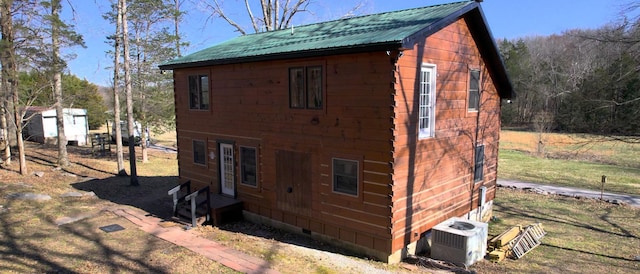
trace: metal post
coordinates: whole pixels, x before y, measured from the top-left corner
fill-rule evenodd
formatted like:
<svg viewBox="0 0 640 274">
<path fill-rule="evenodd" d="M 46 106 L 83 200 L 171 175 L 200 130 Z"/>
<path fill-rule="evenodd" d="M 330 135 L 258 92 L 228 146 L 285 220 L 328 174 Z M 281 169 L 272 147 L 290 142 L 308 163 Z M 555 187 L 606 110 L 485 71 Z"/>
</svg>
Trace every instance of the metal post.
<svg viewBox="0 0 640 274">
<path fill-rule="evenodd" d="M 607 175 L 602 175 L 601 182 L 601 195 L 600 199 L 603 200 L 604 185 L 605 185 L 607 177 L 605 176 Z"/>
</svg>

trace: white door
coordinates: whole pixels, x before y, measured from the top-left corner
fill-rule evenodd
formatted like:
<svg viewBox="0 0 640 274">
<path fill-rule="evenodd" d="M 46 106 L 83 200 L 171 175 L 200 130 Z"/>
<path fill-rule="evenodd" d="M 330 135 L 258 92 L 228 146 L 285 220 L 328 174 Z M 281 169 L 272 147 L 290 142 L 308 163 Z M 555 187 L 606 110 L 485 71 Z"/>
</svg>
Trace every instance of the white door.
<svg viewBox="0 0 640 274">
<path fill-rule="evenodd" d="M 220 154 L 219 158 L 220 164 L 221 186 L 221 193 L 227 195 L 235 197 L 235 187 L 234 160 L 234 153 L 232 144 L 226 144 L 222 143 L 224 144 L 220 144 Z"/>
</svg>

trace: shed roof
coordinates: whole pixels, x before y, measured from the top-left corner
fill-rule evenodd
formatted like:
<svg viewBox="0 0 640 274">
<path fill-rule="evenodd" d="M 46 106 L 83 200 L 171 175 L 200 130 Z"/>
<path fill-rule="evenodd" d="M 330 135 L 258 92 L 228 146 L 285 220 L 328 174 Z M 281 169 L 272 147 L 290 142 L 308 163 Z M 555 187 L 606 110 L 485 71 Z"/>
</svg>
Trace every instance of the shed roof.
<svg viewBox="0 0 640 274">
<path fill-rule="evenodd" d="M 264 32 L 241 36 L 185 56 L 172 60 L 160 65 L 160 69 L 171 69 L 257 61 L 271 60 L 377 50 L 387 50 L 411 48 L 416 40 L 432 34 L 464 16 L 468 16 L 473 21 L 470 25 L 481 50 L 489 60 L 490 71 L 497 77 L 499 94 L 504 98 L 512 98 L 513 90 L 495 43 L 489 30 L 479 5 L 476 1 L 463 1 L 453 3 L 354 17 L 307 25 L 290 27 L 290 29 Z"/>
</svg>

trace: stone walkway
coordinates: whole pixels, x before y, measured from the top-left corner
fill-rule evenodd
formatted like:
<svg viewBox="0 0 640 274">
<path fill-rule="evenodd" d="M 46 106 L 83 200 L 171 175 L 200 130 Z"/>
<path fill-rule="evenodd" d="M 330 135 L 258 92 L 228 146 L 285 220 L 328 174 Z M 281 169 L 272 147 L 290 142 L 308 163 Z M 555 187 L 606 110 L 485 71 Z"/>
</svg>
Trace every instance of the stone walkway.
<svg viewBox="0 0 640 274">
<path fill-rule="evenodd" d="M 502 179 L 498 179 L 496 184 L 500 187 L 508 187 L 520 189 L 529 189 L 548 194 L 554 194 L 572 197 L 581 197 L 595 199 L 600 199 L 602 194 L 602 200 L 616 204 L 624 204 L 639 208 L 640 208 L 640 197 L 638 196 L 605 192 L 601 194 L 601 192 L 597 191 L 582 189 L 538 184 L 513 180 Z"/>
<path fill-rule="evenodd" d="M 152 216 L 143 211 L 138 209 L 118 206 L 106 210 L 127 219 L 138 226 L 142 230 L 152 235 L 188 249 L 235 270 L 244 273 L 281 273 L 270 268 L 270 263 L 260 258 L 251 256 L 231 248 L 226 247 L 213 241 L 196 236 L 190 231 L 185 231 L 182 226 L 173 226 L 165 227 L 161 225 L 163 219 Z"/>
</svg>

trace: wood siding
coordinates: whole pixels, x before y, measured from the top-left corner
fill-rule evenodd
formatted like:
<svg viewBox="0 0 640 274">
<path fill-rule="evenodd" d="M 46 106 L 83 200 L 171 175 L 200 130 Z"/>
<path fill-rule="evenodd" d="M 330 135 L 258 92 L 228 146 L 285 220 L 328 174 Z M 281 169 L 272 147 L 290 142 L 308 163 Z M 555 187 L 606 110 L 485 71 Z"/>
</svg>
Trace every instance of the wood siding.
<svg viewBox="0 0 640 274">
<path fill-rule="evenodd" d="M 310 231 L 387 253 L 391 251 L 391 170 L 393 61 L 385 51 L 290 60 L 223 65 L 198 69 L 178 69 L 174 70 L 180 177 L 190 179 L 199 186 L 210 185 L 213 191 L 219 192 L 218 155 L 213 159 L 208 155 L 217 155 L 218 142 L 234 142 L 236 151 L 236 166 L 239 166 L 238 147 L 245 146 L 257 147 L 258 152 L 258 182 L 256 187 L 241 184 L 237 173 L 237 198 L 244 201 L 245 210 Z M 324 109 L 320 110 L 289 109 L 289 67 L 323 66 Z M 360 175 L 358 196 L 354 196 L 333 192 L 332 158 L 343 158 L 359 162 Z M 209 74 L 211 98 L 210 110 L 190 110 L 188 103 L 188 75 Z M 207 163 L 203 165 L 194 164 L 191 144 L 194 139 L 207 141 Z"/>
<path fill-rule="evenodd" d="M 398 61 L 395 74 L 396 84 L 394 131 L 393 200 L 392 228 L 393 239 L 392 250 L 396 251 L 417 240 L 425 232 L 438 223 L 450 217 L 462 215 L 479 206 L 478 188 L 485 185 L 488 189 L 487 200 L 492 200 L 495 193 L 495 184 L 497 165 L 497 155 L 500 121 L 500 100 L 475 43 L 464 19 L 460 19 L 415 45 L 413 49 L 405 51 Z M 435 136 L 423 139 L 418 138 L 417 120 L 419 100 L 417 92 L 420 68 L 424 64 L 436 65 L 436 86 Z M 481 72 L 481 87 L 480 112 L 467 111 L 469 71 L 478 68 Z M 484 180 L 474 183 L 473 177 L 474 155 L 474 147 L 475 143 L 485 145 Z"/>
<path fill-rule="evenodd" d="M 478 187 L 488 187 L 487 200 L 493 200 L 495 187 L 500 119 L 500 100 L 465 20 L 460 19 L 398 55 L 398 51 L 384 51 L 287 60 L 231 64 L 203 68 L 175 69 L 174 76 L 180 176 L 199 186 L 210 185 L 213 192 L 219 192 L 218 148 L 220 143 L 233 143 L 235 148 L 237 198 L 244 201 L 245 210 L 307 230 L 388 254 L 398 251 L 446 218 L 465 214 L 478 206 Z M 289 108 L 289 67 L 323 66 L 323 110 Z M 418 109 L 417 80 L 422 63 L 434 64 L 437 68 L 435 137 L 418 139 Z M 332 158 L 346 159 L 358 162 L 358 194 L 354 196 L 333 192 Z M 188 99 L 188 75 L 209 75 L 210 110 L 190 110 Z M 238 149 L 241 145 L 257 148 L 257 187 L 240 184 Z M 479 69 L 481 73 L 480 112 L 467 111 L 469 69 Z M 473 183 L 474 147 L 475 143 L 485 145 L 484 180 Z M 204 165 L 193 163 L 192 140 L 204 140 L 207 145 L 207 159 Z"/>
</svg>

